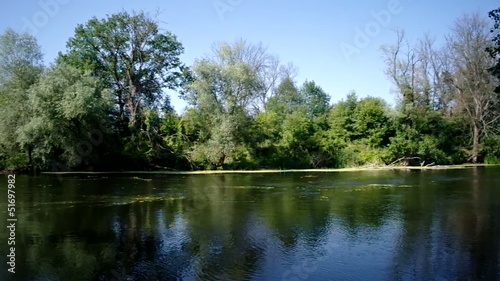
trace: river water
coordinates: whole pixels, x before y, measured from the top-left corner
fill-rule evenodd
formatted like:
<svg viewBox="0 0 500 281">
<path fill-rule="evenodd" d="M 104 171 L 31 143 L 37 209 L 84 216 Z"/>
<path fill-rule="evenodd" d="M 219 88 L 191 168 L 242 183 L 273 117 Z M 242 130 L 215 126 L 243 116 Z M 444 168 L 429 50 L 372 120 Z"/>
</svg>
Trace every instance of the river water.
<svg viewBox="0 0 500 281">
<path fill-rule="evenodd" d="M 405 170 L 313 173 L 174 175 L 43 176 L 35 177 L 16 175 L 15 274 L 8 272 L 8 228 L 0 230 L 0 280 L 117 280 L 426 280 L 500 280 L 500 167 L 477 167 L 465 169 L 410 171 Z M 0 221 L 7 222 L 7 176 L 0 177 Z"/>
</svg>

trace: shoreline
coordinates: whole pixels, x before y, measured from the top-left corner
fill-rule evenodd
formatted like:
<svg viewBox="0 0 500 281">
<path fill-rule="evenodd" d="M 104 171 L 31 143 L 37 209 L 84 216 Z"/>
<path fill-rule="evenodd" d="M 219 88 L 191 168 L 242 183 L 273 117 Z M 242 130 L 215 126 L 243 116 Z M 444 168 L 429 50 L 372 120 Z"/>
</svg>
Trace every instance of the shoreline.
<svg viewBox="0 0 500 281">
<path fill-rule="evenodd" d="M 108 171 L 102 172 L 82 171 L 60 172 L 41 172 L 40 175 L 108 175 L 112 174 L 121 175 L 143 174 L 156 175 L 198 175 L 221 174 L 242 174 L 291 173 L 325 173 L 346 172 L 369 171 L 409 170 L 440 170 L 463 169 L 478 167 L 489 167 L 500 166 L 497 164 L 463 164 L 459 165 L 447 165 L 425 166 L 385 166 L 363 167 L 342 168 L 330 169 L 294 169 L 280 170 L 274 169 L 252 170 L 211 170 L 189 171 Z"/>
</svg>

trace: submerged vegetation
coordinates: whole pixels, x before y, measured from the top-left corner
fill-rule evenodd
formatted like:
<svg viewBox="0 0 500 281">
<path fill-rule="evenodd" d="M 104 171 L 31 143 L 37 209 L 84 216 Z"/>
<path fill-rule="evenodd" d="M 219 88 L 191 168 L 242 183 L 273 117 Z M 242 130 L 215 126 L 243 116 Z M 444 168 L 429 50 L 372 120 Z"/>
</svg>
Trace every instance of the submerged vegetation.
<svg viewBox="0 0 500 281">
<path fill-rule="evenodd" d="M 157 20 L 144 13 L 118 13 L 103 19 L 94 18 L 76 28 L 74 36 L 68 40 L 67 47 L 50 66 L 44 65 L 40 46 L 32 35 L 6 30 L 0 37 L 0 169 L 45 171 L 166 170 L 343 168 L 356 166 L 405 165 L 427 166 L 472 163 L 500 164 L 500 82 L 500 9 L 489 12 L 489 19 L 477 14 L 465 15 L 457 21 L 440 47 L 428 35 L 417 42 L 408 42 L 403 31 L 397 31 L 395 43 L 382 46 L 381 51 L 385 59 L 387 77 L 393 82 L 398 104 L 393 108 L 380 98 L 372 97 L 359 98 L 354 91 L 332 106 L 328 94 L 315 81 L 296 82 L 294 65 L 283 63 L 260 44 L 253 44 L 242 40 L 214 45 L 213 51 L 188 67 L 179 59 L 185 50 L 174 34 L 160 30 Z M 173 110 L 167 93 L 175 92 L 188 102 L 188 107 L 181 115 Z"/>
</svg>

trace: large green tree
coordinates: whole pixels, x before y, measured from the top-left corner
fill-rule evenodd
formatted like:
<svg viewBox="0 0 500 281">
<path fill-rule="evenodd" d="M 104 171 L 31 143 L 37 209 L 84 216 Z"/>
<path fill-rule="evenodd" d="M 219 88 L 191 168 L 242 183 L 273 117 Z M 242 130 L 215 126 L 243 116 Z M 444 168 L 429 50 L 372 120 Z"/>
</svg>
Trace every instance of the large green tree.
<svg viewBox="0 0 500 281">
<path fill-rule="evenodd" d="M 56 163 L 68 168 L 77 167 L 82 167 L 86 168 L 96 162 L 97 154 L 96 146 L 101 145 L 107 133 L 101 124 L 111 105 L 111 100 L 108 91 L 100 88 L 98 79 L 71 66 L 63 65 L 57 65 L 47 70 L 29 90 L 29 97 L 25 102 L 31 106 L 29 121 L 17 128 L 19 144 L 23 147 L 32 147 L 34 158 L 39 166 L 45 169 L 52 168 Z"/>
<path fill-rule="evenodd" d="M 33 143 L 21 143 L 19 128 L 25 125 L 29 120 L 31 112 L 33 108 L 28 101 L 30 97 L 30 87 L 36 82 L 43 71 L 43 57 L 41 49 L 36 40 L 32 35 L 25 33 L 21 34 L 16 32 L 11 29 L 7 29 L 0 37 L 0 150 L 0 160 L 3 166 L 16 167 L 32 167 L 32 157 Z"/>
<path fill-rule="evenodd" d="M 287 77 L 280 83 L 270 99 L 267 102 L 265 106 L 265 110 L 274 112 L 278 114 L 283 118 L 283 117 L 292 113 L 300 107 L 304 107 L 305 102 L 304 98 L 299 91 L 294 80 L 290 77 Z"/>
<path fill-rule="evenodd" d="M 305 81 L 300 89 L 301 94 L 305 100 L 305 105 L 308 116 L 312 118 L 316 118 L 327 114 L 330 107 L 329 102 L 330 104 L 330 96 L 318 85 L 317 85 L 315 81 Z"/>
<path fill-rule="evenodd" d="M 213 167 L 221 167 L 228 162 L 235 162 L 235 153 L 239 150 L 245 150 L 244 145 L 245 128 L 250 120 L 250 111 L 252 103 L 259 95 L 262 88 L 262 82 L 259 78 L 259 69 L 252 61 L 253 46 L 243 41 L 238 41 L 234 43 L 222 43 L 214 47 L 213 53 L 205 58 L 196 61 L 193 67 L 193 73 L 194 81 L 188 86 L 188 93 L 185 97 L 194 111 L 190 118 L 203 119 L 196 121 L 192 119 L 191 123 L 200 123 L 198 138 L 191 154 L 193 158 L 199 162 L 203 162 Z"/>
<path fill-rule="evenodd" d="M 169 99 L 166 93 L 167 89 L 178 90 L 188 76 L 188 70 L 179 59 L 184 50 L 183 46 L 171 32 L 162 31 L 156 19 L 144 13 L 132 13 L 122 12 L 108 16 L 104 19 L 93 18 L 85 24 L 81 24 L 76 27 L 74 36 L 67 41 L 67 53 L 60 55 L 59 60 L 83 70 L 89 70 L 101 80 L 103 87 L 111 89 L 114 99 L 114 111 L 116 119 L 133 130 L 141 130 L 144 122 L 144 112 L 149 108 L 170 109 Z"/>
<path fill-rule="evenodd" d="M 272 166 L 277 166 L 281 168 L 324 167 L 330 162 L 331 158 L 326 151 L 322 150 L 320 139 L 322 131 L 327 127 L 326 120 L 326 114 L 329 109 L 329 96 L 313 81 L 307 81 L 299 88 L 291 77 L 286 77 L 278 86 L 265 106 L 265 110 L 257 115 L 253 130 L 256 137 L 254 144 L 258 158 L 262 159 L 261 164 L 267 167 Z"/>
<path fill-rule="evenodd" d="M 381 99 L 370 97 L 359 99 L 354 91 L 347 95 L 347 98 L 336 103 L 329 112 L 328 119 L 329 128 L 325 131 L 324 135 L 321 139 L 322 146 L 333 155 L 335 166 L 339 167 L 344 166 L 350 166 L 368 164 L 381 164 L 385 159 L 383 149 L 389 145 L 389 140 L 394 134 L 394 128 L 393 121 L 390 115 L 391 111 L 387 104 Z"/>
</svg>

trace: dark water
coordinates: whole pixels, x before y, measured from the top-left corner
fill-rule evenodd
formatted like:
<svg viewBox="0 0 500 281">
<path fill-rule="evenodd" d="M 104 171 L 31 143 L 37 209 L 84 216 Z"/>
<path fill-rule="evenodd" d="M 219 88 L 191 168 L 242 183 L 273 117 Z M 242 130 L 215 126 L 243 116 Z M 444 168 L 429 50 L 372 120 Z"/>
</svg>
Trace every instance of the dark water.
<svg viewBox="0 0 500 281">
<path fill-rule="evenodd" d="M 149 177 L 151 181 L 128 177 L 72 177 L 66 178 L 17 176 L 16 189 L 17 228 L 16 233 L 16 274 L 7 273 L 7 229 L 0 230 L 0 280 L 319 280 L 500 280 L 500 168 L 472 168 L 459 170 L 421 171 L 383 171 L 332 173 L 254 174 L 201 175 Z M 0 176 L 0 221 L 7 220 L 6 190 L 7 176 Z"/>
</svg>

